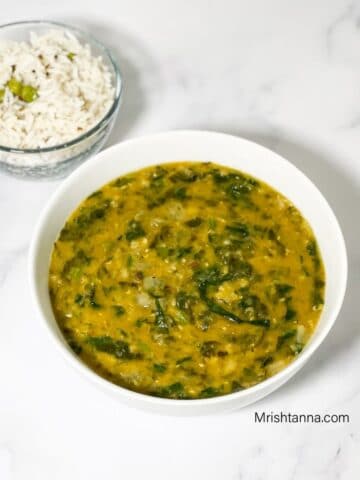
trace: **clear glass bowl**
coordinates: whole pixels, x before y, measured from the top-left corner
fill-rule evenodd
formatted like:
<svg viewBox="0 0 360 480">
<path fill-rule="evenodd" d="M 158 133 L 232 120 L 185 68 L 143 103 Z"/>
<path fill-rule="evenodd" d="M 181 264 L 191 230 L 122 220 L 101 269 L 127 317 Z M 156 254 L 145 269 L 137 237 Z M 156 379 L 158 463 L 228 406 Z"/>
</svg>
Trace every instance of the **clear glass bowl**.
<svg viewBox="0 0 360 480">
<path fill-rule="evenodd" d="M 0 40 L 28 41 L 30 32 L 41 34 L 54 29 L 67 30 L 78 39 L 80 43 L 89 45 L 94 56 L 101 56 L 110 71 L 115 92 L 113 102 L 108 112 L 93 128 L 68 142 L 50 147 L 35 149 L 18 149 L 0 145 L 0 169 L 14 175 L 24 178 L 60 178 L 65 176 L 77 166 L 102 148 L 106 141 L 114 124 L 119 109 L 122 89 L 122 80 L 117 64 L 107 48 L 87 33 L 70 26 L 56 22 L 44 21 L 25 21 L 0 26 Z"/>
</svg>

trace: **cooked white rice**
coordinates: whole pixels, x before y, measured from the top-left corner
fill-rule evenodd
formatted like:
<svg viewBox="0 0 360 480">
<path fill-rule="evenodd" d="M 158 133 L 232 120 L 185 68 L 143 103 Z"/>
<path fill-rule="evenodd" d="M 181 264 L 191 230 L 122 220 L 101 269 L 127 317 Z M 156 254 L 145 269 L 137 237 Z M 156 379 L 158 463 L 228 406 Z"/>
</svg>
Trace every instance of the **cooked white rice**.
<svg viewBox="0 0 360 480">
<path fill-rule="evenodd" d="M 114 99 L 114 89 L 111 82 L 111 75 L 102 58 L 93 56 L 88 45 L 82 45 L 70 32 L 59 30 L 52 30 L 42 35 L 30 34 L 30 42 L 0 42 L 0 90 L 5 90 L 2 102 L 0 104 L 0 145 L 9 147 L 26 149 L 49 147 L 72 140 L 92 128 L 105 116 Z M 23 102 L 18 96 L 12 94 L 6 84 L 12 77 L 24 84 L 37 88 L 38 97 L 30 103 Z"/>
</svg>

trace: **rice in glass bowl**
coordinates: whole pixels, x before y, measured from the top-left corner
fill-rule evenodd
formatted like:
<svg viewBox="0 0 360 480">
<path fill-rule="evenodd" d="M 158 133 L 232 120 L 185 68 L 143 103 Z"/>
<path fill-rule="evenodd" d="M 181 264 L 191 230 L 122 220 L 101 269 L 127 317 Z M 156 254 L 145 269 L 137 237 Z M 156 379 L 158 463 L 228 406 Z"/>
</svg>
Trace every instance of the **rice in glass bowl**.
<svg viewBox="0 0 360 480">
<path fill-rule="evenodd" d="M 0 168 L 17 176 L 37 178 L 62 177 L 90 156 L 98 152 L 104 144 L 112 128 L 119 108 L 122 82 L 118 68 L 109 51 L 101 44 L 86 33 L 72 27 L 53 22 L 33 21 L 8 24 L 0 27 Z"/>
</svg>

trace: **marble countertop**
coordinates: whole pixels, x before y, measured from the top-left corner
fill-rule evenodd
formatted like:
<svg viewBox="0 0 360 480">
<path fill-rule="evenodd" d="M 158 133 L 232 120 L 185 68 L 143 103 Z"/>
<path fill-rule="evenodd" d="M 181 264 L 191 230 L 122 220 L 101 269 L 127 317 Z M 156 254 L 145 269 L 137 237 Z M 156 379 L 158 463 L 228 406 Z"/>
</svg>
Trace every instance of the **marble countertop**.
<svg viewBox="0 0 360 480">
<path fill-rule="evenodd" d="M 176 128 L 197 128 L 223 131 L 252 139 L 279 152 L 301 169 L 314 181 L 329 201 L 338 217 L 344 232 L 349 254 L 349 285 L 344 305 L 337 322 L 325 342 L 299 374 L 275 393 L 254 405 L 230 414 L 211 417 L 185 418 L 161 417 L 128 408 L 97 390 L 68 366 L 49 342 L 32 305 L 27 278 L 27 254 L 34 226 L 40 212 L 59 183 L 22 181 L 0 174 L 0 380 L 0 480 L 140 479 L 277 480 L 354 480 L 360 477 L 360 349 L 359 292 L 360 252 L 359 247 L 360 137 L 360 2 L 341 0 L 305 0 L 297 3 L 284 0 L 198 0 L 194 1 L 164 0 L 146 1 L 86 0 L 51 2 L 18 0 L 7 3 L 2 22 L 41 17 L 65 21 L 89 29 L 116 51 L 126 83 L 124 103 L 109 144 L 142 134 Z M 324 413 L 348 414 L 351 422 L 342 424 L 255 424 L 254 412 Z"/>
</svg>

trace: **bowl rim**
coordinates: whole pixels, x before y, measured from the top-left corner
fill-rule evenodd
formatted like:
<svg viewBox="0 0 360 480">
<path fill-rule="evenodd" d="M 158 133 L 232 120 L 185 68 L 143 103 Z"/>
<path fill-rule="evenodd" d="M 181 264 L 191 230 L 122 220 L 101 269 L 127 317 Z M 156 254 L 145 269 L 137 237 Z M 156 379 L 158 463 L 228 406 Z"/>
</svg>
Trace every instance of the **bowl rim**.
<svg viewBox="0 0 360 480">
<path fill-rule="evenodd" d="M 54 145 L 50 147 L 25 149 L 11 147 L 0 145 L 0 152 L 13 153 L 22 155 L 31 154 L 39 154 L 59 151 L 74 146 L 90 137 L 106 125 L 118 108 L 122 96 L 123 86 L 123 78 L 118 64 L 113 55 L 108 47 L 98 40 L 91 34 L 84 30 L 64 23 L 50 20 L 26 20 L 22 21 L 11 22 L 0 25 L 0 34 L 3 29 L 21 26 L 28 27 L 31 32 L 31 25 L 38 26 L 47 26 L 67 30 L 75 34 L 75 36 L 81 35 L 89 40 L 93 44 L 97 46 L 109 60 L 114 71 L 115 79 L 115 94 L 111 106 L 104 116 L 90 129 L 69 141 Z"/>
<path fill-rule="evenodd" d="M 249 398 L 247 404 L 252 403 L 251 396 L 256 401 L 267 394 L 255 396 L 263 390 L 269 393 L 288 381 L 309 359 L 325 339 L 338 317 L 345 296 L 348 273 L 348 264 L 345 240 L 338 221 L 329 203 L 316 186 L 304 173 L 288 160 L 272 150 L 246 138 L 218 132 L 203 130 L 171 130 L 159 133 L 145 135 L 127 140 L 103 150 L 78 168 L 58 187 L 41 213 L 36 225 L 30 246 L 28 260 L 28 270 L 31 294 L 37 311 L 40 315 L 44 327 L 62 355 L 79 373 L 104 389 L 116 395 L 120 395 L 128 400 L 150 405 L 168 408 L 184 407 L 190 411 L 192 407 L 198 408 L 209 406 L 230 404 L 237 400 Z M 185 136 L 197 135 L 218 137 L 219 140 L 236 139 L 249 146 L 257 149 L 265 154 L 274 156 L 283 163 L 291 167 L 294 173 L 315 190 L 328 210 L 330 220 L 336 226 L 338 234 L 337 241 L 340 248 L 339 255 L 342 261 L 342 268 L 340 286 L 334 308 L 328 313 L 328 318 L 319 335 L 308 343 L 303 351 L 289 364 L 276 374 L 253 386 L 240 391 L 209 398 L 187 399 L 175 399 L 158 397 L 134 391 L 113 383 L 99 375 L 79 359 L 71 350 L 64 339 L 59 339 L 50 327 L 49 322 L 42 310 L 37 288 L 36 269 L 39 253 L 39 244 L 44 231 L 46 231 L 47 219 L 56 204 L 66 191 L 69 183 L 85 178 L 84 174 L 92 165 L 101 164 L 102 156 L 110 154 L 118 148 L 142 141 L 159 141 L 170 136 Z M 122 176 L 145 167 L 126 170 Z M 169 157 L 169 164 L 180 160 L 172 161 Z"/>
</svg>

